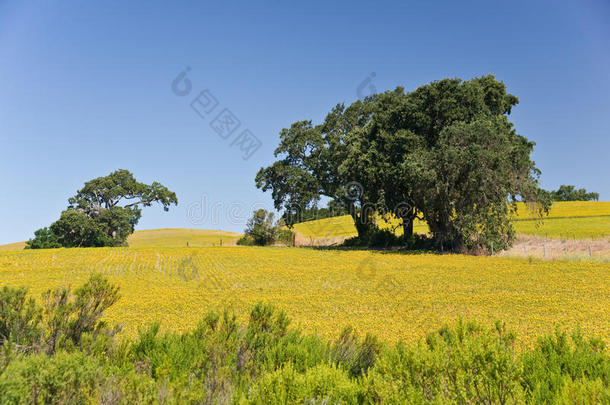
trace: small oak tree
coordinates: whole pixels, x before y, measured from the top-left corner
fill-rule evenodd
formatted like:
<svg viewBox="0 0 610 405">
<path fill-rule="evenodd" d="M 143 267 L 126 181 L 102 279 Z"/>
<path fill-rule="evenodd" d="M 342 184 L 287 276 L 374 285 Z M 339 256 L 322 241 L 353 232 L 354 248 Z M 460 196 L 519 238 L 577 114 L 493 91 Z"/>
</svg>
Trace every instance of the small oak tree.
<svg viewBox="0 0 610 405">
<path fill-rule="evenodd" d="M 70 204 L 66 210 L 62 212 L 60 218 L 50 226 L 50 231 L 39 230 L 35 234 L 35 238 L 27 242 L 27 247 L 32 248 L 57 247 L 49 245 L 48 239 L 64 247 L 82 247 L 125 246 L 127 238 L 133 231 L 141 216 L 141 207 L 148 207 L 155 203 L 162 204 L 164 211 L 168 210 L 171 204 L 177 205 L 177 195 L 156 181 L 149 185 L 137 181 L 129 171 L 120 169 L 104 177 L 99 177 L 85 183 L 84 187 L 68 200 Z"/>
</svg>

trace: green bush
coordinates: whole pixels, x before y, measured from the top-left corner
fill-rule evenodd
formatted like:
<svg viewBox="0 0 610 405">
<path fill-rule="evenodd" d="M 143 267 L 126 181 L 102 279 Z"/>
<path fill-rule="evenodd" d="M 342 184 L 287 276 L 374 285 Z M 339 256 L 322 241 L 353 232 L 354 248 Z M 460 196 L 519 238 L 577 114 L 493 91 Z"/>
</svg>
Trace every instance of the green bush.
<svg viewBox="0 0 610 405">
<path fill-rule="evenodd" d="M 521 373 L 521 367 L 514 353 L 514 335 L 506 331 L 503 325 L 497 324 L 495 330 L 487 330 L 475 324 L 460 321 L 454 329 L 444 327 L 434 334 L 429 335 L 425 344 L 412 349 L 399 344 L 395 349 L 385 353 L 369 376 L 368 399 L 373 402 L 381 401 L 386 398 L 391 402 L 416 403 L 518 403 L 522 397 L 522 390 L 519 384 Z"/>
<path fill-rule="evenodd" d="M 289 229 L 287 229 L 283 217 L 274 222 L 274 214 L 263 209 L 259 209 L 254 212 L 252 217 L 248 220 L 246 228 L 244 232 L 244 236 L 238 240 L 237 244 L 250 246 L 254 245 L 261 246 L 271 245 L 279 242 L 288 245 L 292 245 L 294 233 Z"/>
<path fill-rule="evenodd" d="M 555 334 L 540 338 L 534 350 L 524 353 L 522 361 L 524 366 L 523 379 L 523 386 L 533 402 L 540 403 L 552 403 L 555 398 L 568 395 L 567 390 L 571 393 L 578 392 L 597 379 L 607 390 L 610 385 L 610 359 L 601 340 L 596 338 L 587 339 L 583 337 L 581 332 L 577 329 L 569 339 L 567 333 L 557 330 Z M 569 387 L 564 386 L 569 382 Z"/>
<path fill-rule="evenodd" d="M 256 244 L 253 238 L 249 236 L 245 235 L 238 239 L 236 243 L 237 245 L 246 246 L 255 246 Z"/>
<path fill-rule="evenodd" d="M 10 363 L 0 376 L 0 403 L 10 404 L 23 403 L 47 403 L 70 404 L 86 403 L 88 399 L 94 396 L 98 383 L 103 380 L 102 373 L 103 368 L 95 358 L 87 356 L 83 353 L 72 353 L 59 352 L 52 356 L 38 354 L 18 359 Z"/>
<path fill-rule="evenodd" d="M 290 404 L 294 403 L 317 404 L 358 404 L 362 395 L 362 389 L 357 380 L 352 379 L 345 370 L 333 365 L 322 364 L 309 368 L 304 373 L 300 373 L 289 363 L 279 369 L 263 375 L 253 388 L 247 397 L 240 402 L 244 404 Z"/>
<path fill-rule="evenodd" d="M 102 322 L 103 314 L 118 298 L 118 289 L 102 277 L 94 275 L 82 286 L 72 291 L 67 288 L 52 290 L 44 295 L 41 306 L 27 296 L 25 290 L 3 287 L 0 292 L 0 404 L 43 403 L 70 404 L 74 403 L 139 404 L 157 403 L 318 404 L 432 404 L 511 404 L 526 403 L 569 404 L 610 403 L 610 356 L 601 339 L 585 338 L 578 329 L 570 337 L 562 331 L 542 337 L 534 348 L 518 355 L 514 351 L 515 335 L 499 322 L 491 330 L 474 323 L 460 321 L 452 327 L 443 327 L 416 345 L 383 345 L 374 336 L 359 337 L 353 328 L 346 328 L 335 341 L 327 342 L 315 335 L 304 335 L 292 326 L 285 313 L 268 304 L 260 303 L 253 307 L 246 323 L 238 322 L 236 315 L 228 310 L 206 313 L 195 329 L 182 333 L 161 332 L 159 323 L 142 328 L 137 338 L 120 342 L 112 337 L 117 330 Z"/>
<path fill-rule="evenodd" d="M 377 356 L 381 349 L 381 345 L 374 336 L 368 335 L 361 342 L 355 330 L 350 327 L 346 327 L 342 332 L 339 338 L 331 345 L 330 354 L 331 361 L 344 367 L 352 377 L 358 377 L 368 372 L 369 369 L 373 367 Z"/>
<path fill-rule="evenodd" d="M 41 310 L 36 304 L 34 300 L 26 297 L 27 290 L 24 288 L 13 288 L 5 286 L 0 289 L 0 348 L 5 348 L 8 346 L 18 345 L 15 348 L 20 352 L 27 352 L 33 350 L 39 342 L 42 335 L 42 329 L 40 325 L 42 317 Z"/>
</svg>

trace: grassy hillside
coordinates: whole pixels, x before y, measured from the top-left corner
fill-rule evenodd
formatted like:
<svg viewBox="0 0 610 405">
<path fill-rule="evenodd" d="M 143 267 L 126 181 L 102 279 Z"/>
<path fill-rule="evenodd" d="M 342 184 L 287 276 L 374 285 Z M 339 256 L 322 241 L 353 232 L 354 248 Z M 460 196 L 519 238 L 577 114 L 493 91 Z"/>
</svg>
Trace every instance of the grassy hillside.
<svg viewBox="0 0 610 405">
<path fill-rule="evenodd" d="M 225 231 L 190 229 L 156 229 L 152 230 L 142 230 L 134 232 L 128 239 L 128 243 L 130 247 L 185 247 L 187 242 L 191 247 L 219 245 L 221 240 L 224 245 L 233 245 L 242 234 Z"/>
<path fill-rule="evenodd" d="M 518 210 L 514 225 L 517 233 L 529 235 L 545 236 L 551 238 L 574 238 L 578 239 L 587 238 L 601 238 L 610 235 L 610 202 L 558 202 L 553 205 L 547 217 L 541 222 L 536 218 L 534 213 L 523 203 L 518 203 Z M 357 235 L 351 216 L 345 216 L 329 218 L 301 223 L 295 225 L 295 230 L 307 238 L 351 237 Z M 428 233 L 428 227 L 424 222 L 416 221 L 414 227 L 415 233 Z M 397 220 L 389 224 L 380 221 L 381 227 L 390 227 L 397 224 Z M 402 235 L 402 229 L 398 226 L 395 233 Z"/>
<path fill-rule="evenodd" d="M 600 336 L 610 343 L 610 320 L 607 316 L 610 300 L 607 289 L 610 284 L 610 263 L 542 262 L 544 261 L 456 255 L 423 255 L 358 251 L 241 247 L 196 248 L 126 248 L 68 249 L 0 252 L 0 285 L 27 286 L 34 298 L 50 287 L 82 284 L 91 272 L 101 272 L 120 285 L 122 298 L 109 312 L 109 320 L 124 323 L 124 333 L 131 336 L 145 323 L 160 320 L 165 329 L 182 330 L 194 327 L 206 310 L 231 304 L 240 314 L 260 300 L 274 303 L 291 314 L 292 318 L 308 332 L 335 338 L 346 324 L 356 326 L 359 331 L 375 333 L 386 341 L 404 340 L 412 342 L 431 330 L 462 317 L 489 324 L 498 319 L 504 320 L 518 332 L 523 344 L 531 344 L 534 338 L 558 326 L 570 329 L 579 324 L 587 334 Z"/>
<path fill-rule="evenodd" d="M 213 230 L 171 228 L 171 229 L 138 230 L 128 237 L 128 243 L 130 247 L 185 247 L 188 241 L 189 246 L 195 247 L 219 245 L 221 238 L 223 245 L 234 245 L 241 234 L 233 232 Z M 0 245 L 0 251 L 9 250 L 21 250 L 26 246 L 24 241 L 5 245 Z"/>
<path fill-rule="evenodd" d="M 25 242 L 18 242 L 9 244 L 1 245 L 0 246 L 0 251 L 18 250 L 22 250 L 26 245 L 25 246 Z"/>
</svg>

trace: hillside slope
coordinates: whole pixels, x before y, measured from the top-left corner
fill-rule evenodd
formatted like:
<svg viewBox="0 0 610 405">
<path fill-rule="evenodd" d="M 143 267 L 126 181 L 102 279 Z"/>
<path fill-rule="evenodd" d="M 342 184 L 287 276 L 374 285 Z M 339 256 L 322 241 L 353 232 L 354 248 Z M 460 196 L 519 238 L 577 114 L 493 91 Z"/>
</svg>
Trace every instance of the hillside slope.
<svg viewBox="0 0 610 405">
<path fill-rule="evenodd" d="M 551 238 L 580 239 L 598 239 L 610 235 L 610 202 L 606 201 L 598 202 L 578 202 L 558 202 L 553 205 L 548 216 L 544 217 L 542 222 L 536 218 L 534 213 L 523 203 L 519 203 L 514 225 L 518 234 L 541 236 Z M 337 241 L 357 235 L 352 219 L 349 215 L 329 218 L 295 224 L 294 228 L 304 241 L 320 239 L 333 239 Z M 415 233 L 428 233 L 428 228 L 425 222 L 415 220 L 414 229 Z M 382 221 L 379 226 L 389 228 L 396 226 L 399 222 L 387 224 Z M 397 226 L 396 231 L 398 235 L 402 235 L 402 228 Z"/>
<path fill-rule="evenodd" d="M 241 234 L 233 232 L 216 230 L 169 228 L 166 229 L 138 230 L 128 237 L 128 243 L 130 247 L 183 247 L 187 246 L 187 241 L 189 246 L 217 246 L 221 244 L 221 239 L 223 245 L 235 245 Z M 4 245 L 0 245 L 0 251 L 13 250 L 22 250 L 25 246 L 25 241 Z"/>
</svg>

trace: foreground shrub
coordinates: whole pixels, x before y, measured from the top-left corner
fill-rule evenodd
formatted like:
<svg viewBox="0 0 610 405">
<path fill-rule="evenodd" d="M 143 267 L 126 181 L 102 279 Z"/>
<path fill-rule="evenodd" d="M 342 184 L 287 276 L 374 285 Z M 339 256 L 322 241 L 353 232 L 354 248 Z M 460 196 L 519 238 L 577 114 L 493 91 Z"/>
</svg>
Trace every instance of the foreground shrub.
<svg viewBox="0 0 610 405">
<path fill-rule="evenodd" d="M 456 325 L 439 329 L 417 345 L 383 345 L 373 336 L 359 337 L 354 328 L 346 328 L 336 340 L 327 342 L 314 335 L 304 335 L 292 326 L 285 313 L 268 304 L 259 303 L 253 307 L 246 322 L 239 322 L 235 314 L 228 310 L 207 312 L 195 329 L 182 333 L 162 332 L 158 323 L 142 328 L 137 339 L 118 342 L 112 337 L 116 330 L 102 322 L 104 313 L 118 298 L 118 289 L 100 276 L 92 276 L 84 285 L 73 292 L 67 288 L 51 290 L 44 295 L 42 308 L 24 290 L 5 287 L 0 290 L 0 404 L 51 403 L 70 404 L 74 403 L 137 404 L 159 403 L 256 404 L 370 404 L 514 404 L 527 403 L 568 404 L 610 403 L 610 357 L 602 341 L 595 338 L 585 338 L 578 330 L 570 337 L 562 331 L 541 338 L 534 348 L 518 356 L 514 351 L 515 335 L 499 322 L 491 330 L 474 323 L 459 321 Z"/>
<path fill-rule="evenodd" d="M 0 289 L 0 347 L 5 349 L 9 346 L 21 352 L 27 352 L 34 349 L 39 342 L 42 335 L 42 329 L 40 325 L 41 319 L 41 310 L 36 304 L 34 300 L 26 297 L 27 291 L 25 288 L 12 288 L 5 286 Z"/>
<path fill-rule="evenodd" d="M 377 356 L 381 349 L 381 345 L 374 336 L 368 335 L 360 342 L 357 334 L 353 328 L 347 327 L 341 334 L 338 340 L 332 344 L 330 352 L 331 361 L 344 367 L 352 377 L 358 377 L 368 372 L 374 365 Z"/>
<path fill-rule="evenodd" d="M 534 350 L 523 354 L 524 371 L 523 376 L 523 385 L 532 401 L 539 403 L 549 403 L 557 397 L 566 398 L 573 396 L 589 388 L 600 395 L 609 395 L 610 379 L 610 358 L 605 350 L 605 345 L 600 339 L 594 338 L 586 339 L 578 329 L 570 337 L 564 332 L 557 330 L 554 335 L 550 335 L 540 338 Z"/>
<path fill-rule="evenodd" d="M 86 283 L 72 292 L 67 286 L 44 292 L 42 299 L 42 307 L 38 306 L 32 298 L 26 298 L 26 290 L 21 288 L 3 287 L 0 291 L 0 348 L 6 349 L 4 358 L 10 357 L 10 352 L 22 353 L 43 351 L 51 355 L 60 349 L 85 348 L 83 344 L 93 347 L 104 340 L 109 344 L 108 338 L 112 337 L 119 328 L 110 328 L 101 319 L 106 309 L 115 303 L 119 298 L 118 287 L 112 285 L 100 275 L 92 275 Z"/>
<path fill-rule="evenodd" d="M 425 344 L 411 350 L 400 344 L 380 358 L 369 379 L 368 398 L 372 403 L 386 400 L 392 403 L 518 403 L 523 395 L 519 384 L 521 372 L 521 368 L 515 356 L 513 347 L 515 336 L 506 331 L 503 325 L 497 324 L 495 330 L 487 330 L 475 324 L 460 321 L 454 329 L 443 328 L 436 333 L 428 336 Z"/>
<path fill-rule="evenodd" d="M 69 354 L 64 352 L 59 352 L 51 357 L 43 354 L 39 354 L 23 358 L 12 362 L 0 376 L 1 403 L 60 403 L 64 404 L 79 403 L 85 403 L 87 399 L 93 397 L 97 384 L 102 381 L 102 368 L 95 358 L 89 357 L 82 353 Z"/>
<path fill-rule="evenodd" d="M 303 374 L 296 371 L 292 365 L 289 363 L 279 369 L 262 376 L 246 399 L 241 399 L 243 404 L 287 404 L 291 403 L 320 404 L 354 404 L 359 403 L 362 396 L 362 389 L 357 380 L 352 379 L 346 371 L 333 365 L 322 364 L 308 369 Z"/>
</svg>

